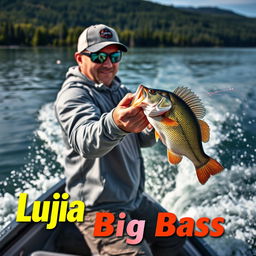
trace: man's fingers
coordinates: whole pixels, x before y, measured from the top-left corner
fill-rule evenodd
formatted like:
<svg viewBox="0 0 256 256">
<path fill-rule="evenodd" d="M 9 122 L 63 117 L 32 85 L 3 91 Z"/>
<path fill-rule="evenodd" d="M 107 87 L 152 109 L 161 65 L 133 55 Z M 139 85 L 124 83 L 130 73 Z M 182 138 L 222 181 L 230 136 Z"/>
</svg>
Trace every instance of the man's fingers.
<svg viewBox="0 0 256 256">
<path fill-rule="evenodd" d="M 125 109 L 125 116 L 124 114 L 122 118 L 120 118 L 124 121 L 128 121 L 129 120 L 131 122 L 135 123 L 141 120 L 142 119 L 146 118 L 145 114 L 144 113 L 141 108 L 137 108 L 131 107 Z"/>
<path fill-rule="evenodd" d="M 130 118 L 129 117 L 130 122 L 132 122 L 136 124 L 136 123 L 144 121 L 147 121 L 147 119 L 145 115 L 143 114 L 145 113 L 140 113 L 142 112 L 139 113 L 136 115 Z"/>
<path fill-rule="evenodd" d="M 153 129 L 153 126 L 149 123 L 147 126 L 148 129 L 151 130 Z"/>
<path fill-rule="evenodd" d="M 113 113 L 113 118 L 118 127 L 128 132 L 136 132 L 136 133 L 141 131 L 149 124 L 147 119 L 141 107 L 138 107 L 130 106 L 131 102 L 133 99 L 134 95 L 130 93 L 129 93 L 125 95 L 125 97 L 119 102 L 118 106 L 115 109 Z"/>
<path fill-rule="evenodd" d="M 137 123 L 136 124 L 135 128 L 134 126 L 135 132 L 140 132 L 144 130 L 147 126 L 148 124 L 148 120 L 147 119 L 143 119 L 141 120 Z"/>
<path fill-rule="evenodd" d="M 127 108 L 127 114 L 131 117 L 135 117 L 140 118 L 145 116 L 145 115 L 141 108 L 139 107 L 134 107 L 130 106 L 132 107 Z"/>
<path fill-rule="evenodd" d="M 127 93 L 129 94 L 126 94 L 124 98 L 120 101 L 118 105 L 121 106 L 129 106 L 133 98 L 134 97 L 132 93 Z"/>
</svg>

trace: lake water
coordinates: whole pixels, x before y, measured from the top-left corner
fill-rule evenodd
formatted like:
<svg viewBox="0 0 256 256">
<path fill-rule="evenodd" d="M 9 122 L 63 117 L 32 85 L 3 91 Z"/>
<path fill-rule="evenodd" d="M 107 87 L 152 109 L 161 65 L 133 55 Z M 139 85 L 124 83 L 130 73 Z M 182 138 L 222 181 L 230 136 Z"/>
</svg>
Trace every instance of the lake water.
<svg viewBox="0 0 256 256">
<path fill-rule="evenodd" d="M 201 48 L 177 48 L 161 49 L 151 48 L 149 49 L 131 49 L 123 58 L 119 73 L 122 82 L 134 92 L 140 83 L 156 88 L 172 90 L 179 86 L 187 86 L 201 98 L 207 110 L 205 120 L 211 128 L 211 141 L 203 145 L 206 153 L 220 161 L 226 167 L 222 173 L 212 178 L 202 187 L 197 180 L 194 168 L 188 160 L 184 159 L 178 167 L 169 165 L 166 156 L 166 149 L 160 142 L 150 149 L 143 149 L 147 177 L 146 186 L 147 191 L 170 211 L 174 213 L 180 218 L 185 216 L 194 218 L 205 217 L 213 218 L 225 217 L 225 234 L 220 238 L 206 238 L 210 245 L 222 256 L 256 255 L 256 166 L 255 162 L 256 150 L 256 49 L 220 48 L 213 49 Z M 34 48 L 0 48 L 0 197 L 0 227 L 4 228 L 15 216 L 17 198 L 20 192 L 28 192 L 31 201 L 35 199 L 63 176 L 63 144 L 60 131 L 53 113 L 53 102 L 64 78 L 68 67 L 75 64 L 72 49 Z"/>
</svg>

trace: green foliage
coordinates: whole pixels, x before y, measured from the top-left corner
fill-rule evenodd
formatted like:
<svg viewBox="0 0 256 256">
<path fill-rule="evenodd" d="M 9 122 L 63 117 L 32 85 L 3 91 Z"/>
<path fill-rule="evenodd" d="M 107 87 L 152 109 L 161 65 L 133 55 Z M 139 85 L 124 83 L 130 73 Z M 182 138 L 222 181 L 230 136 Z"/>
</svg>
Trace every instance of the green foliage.
<svg viewBox="0 0 256 256">
<path fill-rule="evenodd" d="M 169 6 L 165 6 L 142 0 L 130 0 L 126 1 L 116 0 L 110 0 L 106 1 L 102 0 L 95 1 L 87 0 L 75 0 L 71 1 L 67 0 L 56 1 L 44 0 L 0 0 L 0 45 L 19 45 L 38 46 L 42 45 L 65 46 L 72 46 L 76 44 L 79 35 L 84 28 L 92 24 L 104 23 L 117 29 L 121 41 L 130 46 L 246 46 L 256 46 L 256 19 L 243 17 L 234 13 L 214 8 L 188 9 L 179 9 Z"/>
<path fill-rule="evenodd" d="M 41 26 L 36 28 L 31 42 L 32 46 L 48 45 L 47 44 L 48 40 L 47 40 L 49 36 L 49 33 L 45 27 Z"/>
</svg>

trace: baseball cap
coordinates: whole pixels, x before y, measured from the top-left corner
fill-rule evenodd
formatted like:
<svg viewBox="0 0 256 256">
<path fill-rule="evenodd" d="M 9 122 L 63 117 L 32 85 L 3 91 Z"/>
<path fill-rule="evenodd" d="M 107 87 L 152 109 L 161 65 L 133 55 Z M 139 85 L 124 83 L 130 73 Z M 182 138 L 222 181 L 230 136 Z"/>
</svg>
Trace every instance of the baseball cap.
<svg viewBox="0 0 256 256">
<path fill-rule="evenodd" d="M 119 39 L 117 34 L 115 30 L 103 24 L 96 24 L 98 25 L 93 25 L 85 29 L 80 35 L 78 40 L 77 51 L 80 52 L 87 50 L 91 52 L 96 52 L 107 46 L 112 45 L 118 45 L 121 51 L 127 52 L 127 47 L 123 44 L 119 42 Z"/>
</svg>

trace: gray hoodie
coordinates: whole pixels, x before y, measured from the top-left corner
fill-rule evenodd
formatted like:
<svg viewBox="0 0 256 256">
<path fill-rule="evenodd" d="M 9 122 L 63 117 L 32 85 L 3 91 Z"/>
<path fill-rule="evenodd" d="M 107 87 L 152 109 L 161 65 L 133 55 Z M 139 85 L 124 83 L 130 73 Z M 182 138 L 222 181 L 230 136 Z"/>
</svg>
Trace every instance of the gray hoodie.
<svg viewBox="0 0 256 256">
<path fill-rule="evenodd" d="M 154 138 L 153 133 L 142 132 L 138 134 L 126 132 L 117 127 L 112 117 L 112 111 L 129 90 L 122 85 L 119 78 L 115 77 L 111 87 L 107 87 L 102 84 L 96 84 L 83 75 L 77 66 L 70 68 L 66 75 L 66 79 L 57 97 L 55 104 L 56 115 L 62 129 L 65 143 L 67 148 L 65 164 L 66 190 L 69 194 L 71 200 L 79 200 L 85 202 L 87 210 L 110 209 L 115 209 L 134 210 L 139 205 L 144 188 L 144 171 L 143 160 L 141 154 L 140 147 L 151 146 L 154 142 Z"/>
</svg>

